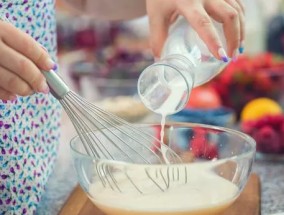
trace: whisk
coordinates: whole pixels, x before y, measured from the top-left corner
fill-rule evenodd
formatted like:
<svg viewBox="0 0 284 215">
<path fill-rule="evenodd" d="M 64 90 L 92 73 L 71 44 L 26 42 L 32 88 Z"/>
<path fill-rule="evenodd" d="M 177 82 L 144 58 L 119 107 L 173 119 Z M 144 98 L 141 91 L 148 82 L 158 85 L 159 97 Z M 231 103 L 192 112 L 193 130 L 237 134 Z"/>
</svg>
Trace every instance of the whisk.
<svg viewBox="0 0 284 215">
<path fill-rule="evenodd" d="M 141 127 L 127 122 L 120 118 L 110 113 L 99 108 L 70 90 L 68 86 L 64 82 L 53 70 L 43 73 L 46 78 L 53 96 L 58 99 L 61 104 L 68 115 L 78 134 L 83 145 L 85 152 L 90 156 L 97 160 L 111 160 L 142 164 L 174 164 L 183 163 L 178 155 L 166 145 L 162 143 L 151 134 Z M 169 188 L 170 182 L 172 179 L 179 180 L 179 170 L 166 171 L 165 173 L 157 167 L 153 174 L 149 169 L 145 169 L 145 174 L 159 189 L 163 191 Z M 108 165 L 96 165 L 98 174 L 103 184 L 119 191 L 121 191 L 117 185 L 113 172 L 109 169 Z M 137 187 L 131 177 L 127 177 L 132 184 Z M 161 178 L 164 182 L 161 186 Z M 140 193 L 144 192 L 137 188 Z M 187 182 L 187 177 L 183 181 Z M 126 176 L 130 176 L 125 172 Z"/>
</svg>

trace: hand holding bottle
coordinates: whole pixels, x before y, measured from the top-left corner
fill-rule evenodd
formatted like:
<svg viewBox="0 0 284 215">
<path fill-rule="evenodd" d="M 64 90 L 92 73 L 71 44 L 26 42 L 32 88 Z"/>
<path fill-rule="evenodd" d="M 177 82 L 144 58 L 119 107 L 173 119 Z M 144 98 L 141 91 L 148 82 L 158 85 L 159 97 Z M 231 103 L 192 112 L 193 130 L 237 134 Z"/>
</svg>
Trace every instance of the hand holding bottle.
<svg viewBox="0 0 284 215">
<path fill-rule="evenodd" d="M 244 27 L 244 7 L 241 0 L 147 0 L 147 11 L 150 21 L 151 43 L 154 54 L 156 57 L 160 57 L 161 51 L 168 34 L 168 30 L 170 26 L 176 19 L 178 15 L 183 15 L 189 23 L 198 34 L 200 38 L 204 41 L 208 48 L 216 58 L 225 60 L 228 56 L 232 58 L 239 52 L 243 53 Z M 222 24 L 226 40 L 227 50 L 225 50 L 221 43 L 220 39 L 212 22 L 212 19 Z"/>
</svg>

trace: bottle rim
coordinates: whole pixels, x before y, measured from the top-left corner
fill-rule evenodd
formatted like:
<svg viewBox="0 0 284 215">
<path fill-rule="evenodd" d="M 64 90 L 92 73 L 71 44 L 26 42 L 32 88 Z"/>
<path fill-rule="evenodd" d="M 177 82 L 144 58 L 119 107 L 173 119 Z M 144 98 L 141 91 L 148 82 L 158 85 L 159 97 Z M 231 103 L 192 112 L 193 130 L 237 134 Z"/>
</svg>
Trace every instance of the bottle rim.
<svg viewBox="0 0 284 215">
<path fill-rule="evenodd" d="M 170 64 L 165 62 L 166 59 L 162 60 L 160 60 L 149 66 L 144 69 L 138 78 L 137 87 L 138 94 L 140 98 L 146 107 L 152 111 L 156 113 L 158 113 L 149 106 L 145 101 L 144 97 L 141 92 L 141 84 L 144 75 L 152 70 L 153 68 L 162 66 L 164 67 L 168 67 L 170 68 L 178 74 L 184 81 L 186 85 L 186 98 L 182 100 L 183 104 L 179 104 L 178 106 L 179 108 L 174 111 L 168 113 L 170 114 L 174 114 L 182 110 L 186 104 L 189 100 L 194 81 L 194 75 L 195 74 L 191 73 L 191 77 L 189 77 L 193 80 L 191 81 L 192 85 L 190 86 L 187 79 L 177 66 Z M 186 59 L 185 57 L 181 56 L 180 59 L 182 60 Z M 170 56 L 176 58 L 176 56 L 172 55 Z M 168 83 L 166 82 L 164 83 L 168 85 Z"/>
</svg>

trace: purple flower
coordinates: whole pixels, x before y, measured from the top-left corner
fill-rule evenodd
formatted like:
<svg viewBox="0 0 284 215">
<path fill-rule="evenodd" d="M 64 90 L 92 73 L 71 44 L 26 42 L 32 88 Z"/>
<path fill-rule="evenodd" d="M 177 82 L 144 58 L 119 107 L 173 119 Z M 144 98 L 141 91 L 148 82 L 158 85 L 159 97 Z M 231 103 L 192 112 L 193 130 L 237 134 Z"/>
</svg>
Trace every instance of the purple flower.
<svg viewBox="0 0 284 215">
<path fill-rule="evenodd" d="M 12 167 L 11 166 L 10 171 L 11 173 L 15 174 L 14 168 Z"/>
<path fill-rule="evenodd" d="M 7 129 L 8 129 L 12 126 L 8 124 L 4 124 L 4 128 Z"/>
<path fill-rule="evenodd" d="M 11 7 L 12 7 L 13 3 L 9 3 L 7 7 L 7 9 Z"/>
<path fill-rule="evenodd" d="M 6 201 L 6 204 L 10 204 L 12 199 L 11 198 L 7 198 L 9 199 L 6 199 L 5 203 Z"/>
<path fill-rule="evenodd" d="M 5 188 L 6 187 L 2 184 L 1 186 L 0 184 L 0 190 L 2 190 L 2 192 Z M 0 200 L 1 200 L 1 199 L 0 198 Z"/>
<path fill-rule="evenodd" d="M 13 150 L 13 147 L 11 147 L 8 152 L 10 153 L 8 154 L 12 154 Z"/>
<path fill-rule="evenodd" d="M 6 153 L 6 152 L 4 148 L 1 149 L 1 154 L 5 155 Z"/>
<path fill-rule="evenodd" d="M 3 180 L 7 179 L 8 177 L 8 175 L 6 175 L 2 174 L 1 177 Z"/>
</svg>

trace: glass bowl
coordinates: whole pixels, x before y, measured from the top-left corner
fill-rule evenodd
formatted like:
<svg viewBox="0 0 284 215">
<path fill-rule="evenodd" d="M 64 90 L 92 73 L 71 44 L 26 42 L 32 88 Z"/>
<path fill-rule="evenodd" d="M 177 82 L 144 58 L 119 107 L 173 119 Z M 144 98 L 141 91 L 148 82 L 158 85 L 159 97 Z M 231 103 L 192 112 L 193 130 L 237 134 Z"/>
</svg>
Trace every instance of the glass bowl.
<svg viewBox="0 0 284 215">
<path fill-rule="evenodd" d="M 222 214 L 234 201 L 238 197 L 246 183 L 250 174 L 255 152 L 255 141 L 247 135 L 231 129 L 199 124 L 179 123 L 170 123 L 165 125 L 165 135 L 163 140 L 167 144 L 179 155 L 183 162 L 178 164 L 139 164 L 108 160 L 96 160 L 86 154 L 82 143 L 78 136 L 71 141 L 71 149 L 74 160 L 75 167 L 79 180 L 81 186 L 88 196 L 97 207 L 106 214 L 111 215 L 141 215 L 145 214 L 154 215 L 159 215 L 163 214 L 172 215 L 213 215 Z M 160 125 L 142 125 L 140 129 L 157 135 L 160 130 Z"/>
</svg>

